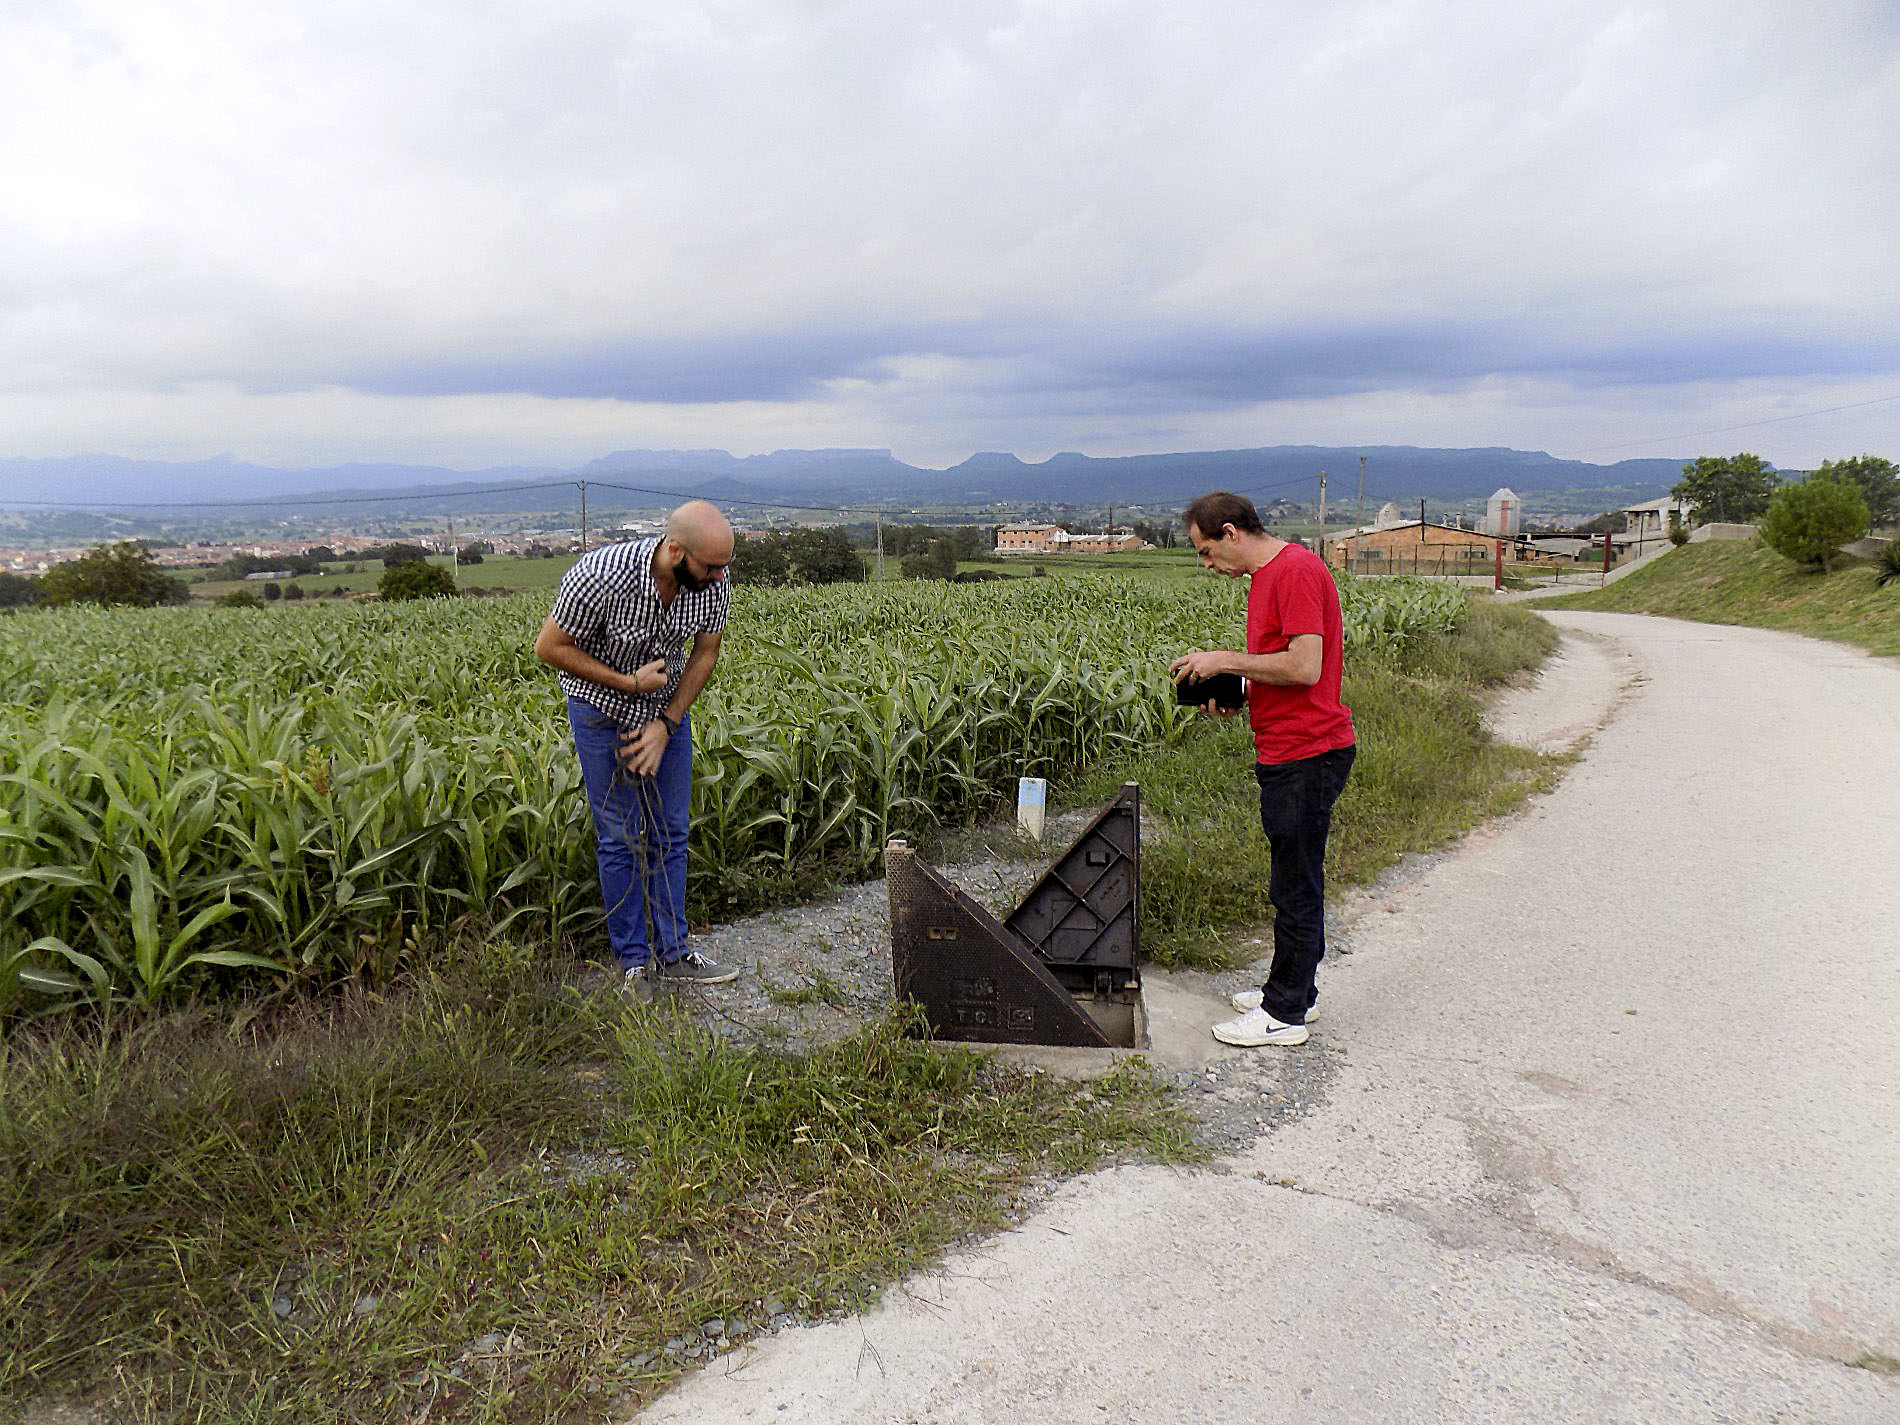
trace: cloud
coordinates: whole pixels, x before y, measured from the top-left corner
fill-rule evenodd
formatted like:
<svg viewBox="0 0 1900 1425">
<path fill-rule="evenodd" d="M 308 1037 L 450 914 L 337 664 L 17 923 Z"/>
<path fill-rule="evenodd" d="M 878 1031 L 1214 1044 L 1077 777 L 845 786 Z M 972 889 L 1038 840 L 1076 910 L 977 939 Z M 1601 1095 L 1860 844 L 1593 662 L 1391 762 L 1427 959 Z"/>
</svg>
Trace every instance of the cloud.
<svg viewBox="0 0 1900 1425">
<path fill-rule="evenodd" d="M 126 442 L 124 410 L 138 408 L 167 439 L 247 453 L 275 412 L 355 401 L 378 418 L 350 433 L 364 459 L 428 441 L 451 409 L 515 460 L 560 424 L 534 412 L 590 412 L 576 426 L 693 432 L 692 444 L 771 448 L 826 434 L 847 445 L 1051 448 L 1084 431 L 1100 445 L 1221 442 L 1247 420 L 1273 430 L 1324 411 L 1408 411 L 1487 445 L 1502 418 L 1532 444 L 1553 403 L 1613 427 L 1639 391 L 1692 427 L 1783 391 L 1819 401 L 1900 379 L 1900 289 L 1890 277 L 1900 183 L 1887 149 L 1900 125 L 1900 23 L 1884 0 L 1509 4 L 1502 0 L 1182 1 L 980 0 L 956 6 L 841 0 L 687 0 L 664 6 L 557 0 L 530 7 L 347 3 L 289 9 L 195 0 L 101 3 L 10 6 L 0 25 L 0 132 L 15 176 L 0 193 L 0 375 L 22 454 Z M 1503 391 L 1542 394 L 1505 417 Z"/>
</svg>

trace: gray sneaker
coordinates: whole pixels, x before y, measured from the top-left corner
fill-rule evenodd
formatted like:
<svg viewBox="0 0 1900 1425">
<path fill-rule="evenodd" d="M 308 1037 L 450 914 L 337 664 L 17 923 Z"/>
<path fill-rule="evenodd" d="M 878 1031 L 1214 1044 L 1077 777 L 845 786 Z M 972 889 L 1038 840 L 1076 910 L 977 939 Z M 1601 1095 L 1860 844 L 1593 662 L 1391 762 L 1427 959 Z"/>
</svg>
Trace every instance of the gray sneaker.
<svg viewBox="0 0 1900 1425">
<path fill-rule="evenodd" d="M 658 977 L 664 980 L 703 985 L 723 984 L 735 980 L 739 974 L 739 970 L 716 961 L 696 951 L 688 951 L 676 960 L 662 963 L 657 967 Z"/>
</svg>

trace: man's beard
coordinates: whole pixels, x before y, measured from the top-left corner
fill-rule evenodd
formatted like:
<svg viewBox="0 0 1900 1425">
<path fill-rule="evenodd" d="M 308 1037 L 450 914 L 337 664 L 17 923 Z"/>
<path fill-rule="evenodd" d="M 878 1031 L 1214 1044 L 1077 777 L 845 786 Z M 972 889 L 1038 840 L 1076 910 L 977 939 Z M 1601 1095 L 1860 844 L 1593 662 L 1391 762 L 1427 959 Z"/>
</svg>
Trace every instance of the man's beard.
<svg viewBox="0 0 1900 1425">
<path fill-rule="evenodd" d="M 712 579 L 695 577 L 688 567 L 686 557 L 682 556 L 672 567 L 673 576 L 680 587 L 690 592 L 700 592 L 710 585 Z"/>
</svg>

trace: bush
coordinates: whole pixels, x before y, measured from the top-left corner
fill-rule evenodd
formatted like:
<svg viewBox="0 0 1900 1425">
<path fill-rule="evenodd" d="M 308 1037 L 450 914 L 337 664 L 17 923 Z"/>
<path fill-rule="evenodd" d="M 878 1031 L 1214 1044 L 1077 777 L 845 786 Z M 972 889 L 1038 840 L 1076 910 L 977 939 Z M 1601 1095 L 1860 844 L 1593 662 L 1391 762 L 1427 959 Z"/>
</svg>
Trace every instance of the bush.
<svg viewBox="0 0 1900 1425">
<path fill-rule="evenodd" d="M 249 590 L 236 590 L 226 594 L 217 600 L 218 606 L 238 608 L 263 608 L 263 602 L 257 595 Z"/>
<path fill-rule="evenodd" d="M 393 543 L 371 553 L 379 554 L 386 569 L 393 569 L 404 564 L 418 563 L 426 561 L 428 551 L 421 546 L 411 543 Z"/>
<path fill-rule="evenodd" d="M 1891 583 L 1900 582 L 1900 537 L 1890 541 L 1875 557 L 1876 585 L 1882 587 Z"/>
<path fill-rule="evenodd" d="M 1689 531 L 1678 513 L 1671 511 L 1668 530 L 1668 537 L 1672 546 L 1681 547 L 1689 541 Z"/>
<path fill-rule="evenodd" d="M 1851 484 L 1835 479 L 1812 478 L 1777 490 L 1760 525 L 1761 537 L 1770 547 L 1792 561 L 1827 572 L 1839 547 L 1867 532 L 1869 509 L 1859 490 Z"/>
<path fill-rule="evenodd" d="M 421 562 L 403 562 L 389 568 L 378 583 L 379 595 L 385 602 L 437 597 L 454 597 L 458 592 L 452 574 L 446 568 Z"/>
<path fill-rule="evenodd" d="M 37 584 L 40 601 L 58 607 L 76 603 L 146 607 L 189 603 L 189 587 L 181 580 L 168 576 L 156 567 L 148 550 L 134 541 L 110 546 L 100 545 L 75 560 L 59 564 L 40 577 Z"/>
</svg>

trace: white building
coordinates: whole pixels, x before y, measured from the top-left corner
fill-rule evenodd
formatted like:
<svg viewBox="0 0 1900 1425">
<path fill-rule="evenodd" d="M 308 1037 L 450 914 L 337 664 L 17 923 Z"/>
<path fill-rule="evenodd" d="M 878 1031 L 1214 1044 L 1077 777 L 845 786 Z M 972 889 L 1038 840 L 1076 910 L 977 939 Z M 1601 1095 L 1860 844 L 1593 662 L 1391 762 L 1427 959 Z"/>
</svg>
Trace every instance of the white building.
<svg viewBox="0 0 1900 1425">
<path fill-rule="evenodd" d="M 1670 496 L 1625 507 L 1621 511 L 1627 518 L 1626 537 L 1633 540 L 1651 539 L 1666 536 L 1672 513 L 1686 526 L 1695 508 L 1694 502 Z"/>
<path fill-rule="evenodd" d="M 1510 537 L 1520 532 L 1522 528 L 1521 501 L 1514 491 L 1506 487 L 1501 487 L 1488 499 L 1482 532 L 1496 536 Z"/>
</svg>

